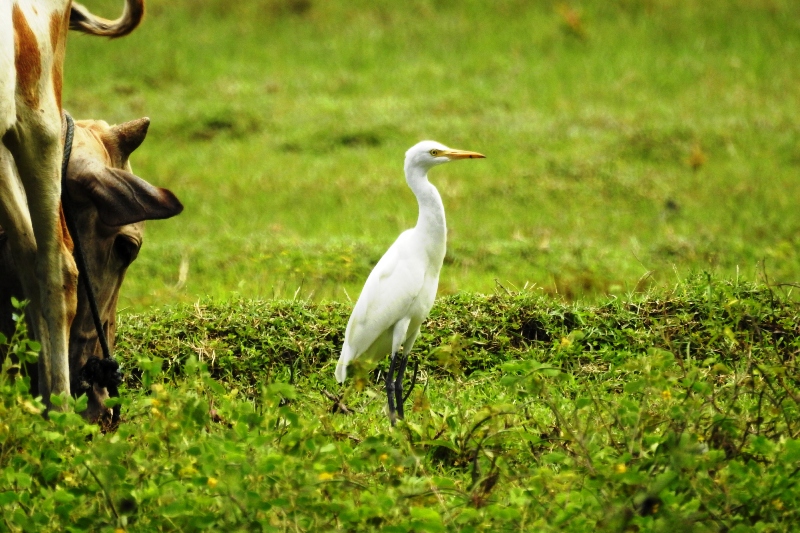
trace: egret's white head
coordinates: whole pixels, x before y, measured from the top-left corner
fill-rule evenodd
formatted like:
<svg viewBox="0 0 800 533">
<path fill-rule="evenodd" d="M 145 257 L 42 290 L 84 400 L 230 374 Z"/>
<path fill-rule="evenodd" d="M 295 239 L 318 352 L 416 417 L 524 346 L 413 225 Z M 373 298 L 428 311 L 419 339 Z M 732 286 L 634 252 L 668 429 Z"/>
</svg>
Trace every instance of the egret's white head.
<svg viewBox="0 0 800 533">
<path fill-rule="evenodd" d="M 407 170 L 413 169 L 417 168 L 426 171 L 432 167 L 458 159 L 485 158 L 485 155 L 475 152 L 452 149 L 437 142 L 428 140 L 417 143 L 406 152 L 405 166 Z"/>
</svg>

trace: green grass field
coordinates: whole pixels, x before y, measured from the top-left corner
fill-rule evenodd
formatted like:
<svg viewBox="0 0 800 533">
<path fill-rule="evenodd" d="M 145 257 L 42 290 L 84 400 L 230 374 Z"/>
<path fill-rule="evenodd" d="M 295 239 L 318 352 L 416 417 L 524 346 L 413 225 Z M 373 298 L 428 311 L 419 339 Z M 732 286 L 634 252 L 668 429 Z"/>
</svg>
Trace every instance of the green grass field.
<svg viewBox="0 0 800 533">
<path fill-rule="evenodd" d="M 380 531 L 385 532 L 791 532 L 800 524 L 800 309 L 796 292 L 800 278 L 800 3 L 790 0 L 640 0 L 552 2 L 513 0 L 250 0 L 149 0 L 147 20 L 132 36 L 110 42 L 72 34 L 67 55 L 65 105 L 75 116 L 119 122 L 146 115 L 152 118 L 151 134 L 132 161 L 138 175 L 176 192 L 187 208 L 177 219 L 149 223 L 144 248 L 122 288 L 116 352 L 125 372 L 121 426 L 105 435 L 74 413 L 85 407 L 85 396 L 47 418 L 8 359 L 0 370 L 0 532 Z M 362 369 L 341 389 L 332 377 L 350 310 L 370 269 L 399 232 L 416 222 L 416 203 L 401 174 L 404 150 L 424 137 L 487 154 L 487 159 L 448 165 L 430 173 L 444 198 L 450 234 L 437 302 L 414 349 L 422 373 L 403 422 L 390 429 L 379 369 Z M 0 346 L 26 359 L 34 349 L 19 334 Z M 119 0 L 86 0 L 94 11 L 112 16 Z M 352 413 L 342 415 L 332 397 L 338 396 Z"/>
<path fill-rule="evenodd" d="M 192 302 L 199 297 L 303 297 L 319 301 L 355 299 L 371 267 L 399 233 L 416 221 L 416 203 L 401 174 L 406 148 L 425 137 L 487 154 L 487 160 L 447 166 L 430 174 L 444 198 L 451 235 L 439 293 L 492 292 L 498 280 L 509 288 L 533 285 L 571 298 L 624 293 L 651 282 L 670 284 L 695 270 L 709 270 L 723 276 L 791 282 L 800 279 L 800 179 L 800 5 L 791 1 L 640 1 L 563 3 L 516 1 L 368 1 L 254 0 L 246 2 L 152 0 L 144 25 L 129 37 L 111 42 L 73 34 L 67 54 L 65 105 L 76 116 L 119 122 L 147 114 L 152 120 L 151 135 L 133 159 L 134 170 L 152 182 L 173 188 L 187 207 L 179 219 L 149 224 L 145 247 L 124 285 L 120 307 L 135 311 L 174 301 Z M 117 13 L 118 0 L 90 3 L 96 12 Z"/>
</svg>

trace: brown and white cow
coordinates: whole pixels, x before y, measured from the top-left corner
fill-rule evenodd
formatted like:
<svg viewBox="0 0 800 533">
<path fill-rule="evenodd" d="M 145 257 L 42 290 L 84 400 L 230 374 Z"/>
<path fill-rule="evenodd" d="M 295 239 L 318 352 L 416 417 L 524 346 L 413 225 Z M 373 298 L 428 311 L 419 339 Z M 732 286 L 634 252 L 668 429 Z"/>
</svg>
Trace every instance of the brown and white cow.
<svg viewBox="0 0 800 533">
<path fill-rule="evenodd" d="M 39 391 L 47 404 L 51 394 L 69 394 L 68 334 L 77 306 L 77 273 L 62 220 L 61 207 L 60 165 L 63 153 L 61 96 L 67 31 L 73 29 L 91 34 L 115 37 L 127 34 L 139 24 L 143 15 L 143 0 L 125 0 L 125 9 L 121 18 L 115 21 L 99 19 L 71 0 L 0 0 L 0 150 L 0 224 L 6 229 L 9 245 L 19 263 L 26 266 L 20 269 L 22 288 L 30 302 L 28 310 L 34 335 L 42 346 L 39 367 Z"/>
<path fill-rule="evenodd" d="M 137 256 L 142 244 L 144 221 L 171 217 L 181 212 L 183 207 L 171 191 L 153 186 L 132 173 L 128 157 L 144 141 L 149 125 L 149 119 L 144 118 L 113 126 L 101 121 L 77 121 L 71 156 L 67 174 L 67 184 L 72 204 L 72 211 L 80 237 L 106 337 L 112 350 L 116 327 L 115 317 L 119 291 L 128 267 Z M 73 393 L 86 392 L 90 403 L 84 415 L 92 421 L 108 414 L 102 405 L 109 392 L 104 387 L 87 380 L 81 371 L 90 357 L 103 358 L 85 290 L 79 284 L 77 295 L 77 311 L 69 334 L 69 358 L 70 386 Z M 24 296 L 21 274 L 24 269 L 18 263 L 0 227 L 0 331 L 9 336 L 13 331 L 11 295 L 21 300 Z M 32 379 L 33 394 L 37 392 L 37 383 Z"/>
</svg>

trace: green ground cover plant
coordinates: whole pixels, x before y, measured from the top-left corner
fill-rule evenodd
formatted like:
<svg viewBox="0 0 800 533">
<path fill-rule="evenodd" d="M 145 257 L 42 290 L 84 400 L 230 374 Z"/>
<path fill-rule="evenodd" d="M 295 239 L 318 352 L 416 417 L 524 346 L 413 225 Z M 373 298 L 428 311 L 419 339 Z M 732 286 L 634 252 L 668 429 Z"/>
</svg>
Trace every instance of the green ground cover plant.
<svg viewBox="0 0 800 533">
<path fill-rule="evenodd" d="M 697 276 L 671 288 L 587 304 L 561 302 L 535 293 L 458 296 L 438 301 L 418 348 L 422 374 L 406 421 L 391 429 L 385 414 L 381 382 L 369 371 L 340 391 L 333 378 L 336 351 L 346 323 L 346 306 L 302 301 L 202 302 L 125 317 L 120 326 L 118 352 L 128 377 L 122 399 L 124 419 L 115 432 L 104 434 L 73 413 L 85 407 L 85 399 L 71 400 L 67 412 L 41 417 L 42 404 L 27 395 L 25 383 L 6 360 L 0 383 L 0 531 L 584 531 L 592 529 L 607 531 L 791 531 L 797 522 L 800 463 L 800 386 L 795 365 L 800 346 L 799 308 L 793 297 L 777 288 Z M 7 342 L 15 353 L 31 351 L 19 336 Z M 335 412 L 343 403 L 352 413 Z"/>
</svg>

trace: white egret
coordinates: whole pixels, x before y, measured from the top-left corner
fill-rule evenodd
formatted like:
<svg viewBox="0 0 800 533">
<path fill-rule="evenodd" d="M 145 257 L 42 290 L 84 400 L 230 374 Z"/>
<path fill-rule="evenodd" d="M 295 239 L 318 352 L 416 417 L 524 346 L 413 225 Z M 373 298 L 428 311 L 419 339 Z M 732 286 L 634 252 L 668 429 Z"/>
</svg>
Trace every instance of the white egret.
<svg viewBox="0 0 800 533">
<path fill-rule="evenodd" d="M 369 275 L 347 325 L 343 347 L 335 372 L 336 381 L 343 383 L 346 377 L 348 364 L 353 360 L 363 356 L 373 361 L 391 351 L 391 359 L 385 380 L 390 420 L 395 423 L 395 399 L 399 417 L 404 418 L 402 381 L 411 349 L 420 331 L 420 326 L 431 310 L 437 291 L 439 276 L 446 250 L 446 224 L 444 207 L 438 189 L 428 181 L 427 172 L 433 167 L 453 160 L 486 157 L 480 153 L 452 149 L 433 141 L 422 141 L 406 151 L 404 168 L 407 182 L 417 199 L 419 206 L 417 226 L 402 233 L 382 257 Z M 398 357 L 398 351 L 402 345 L 403 353 Z"/>
</svg>

